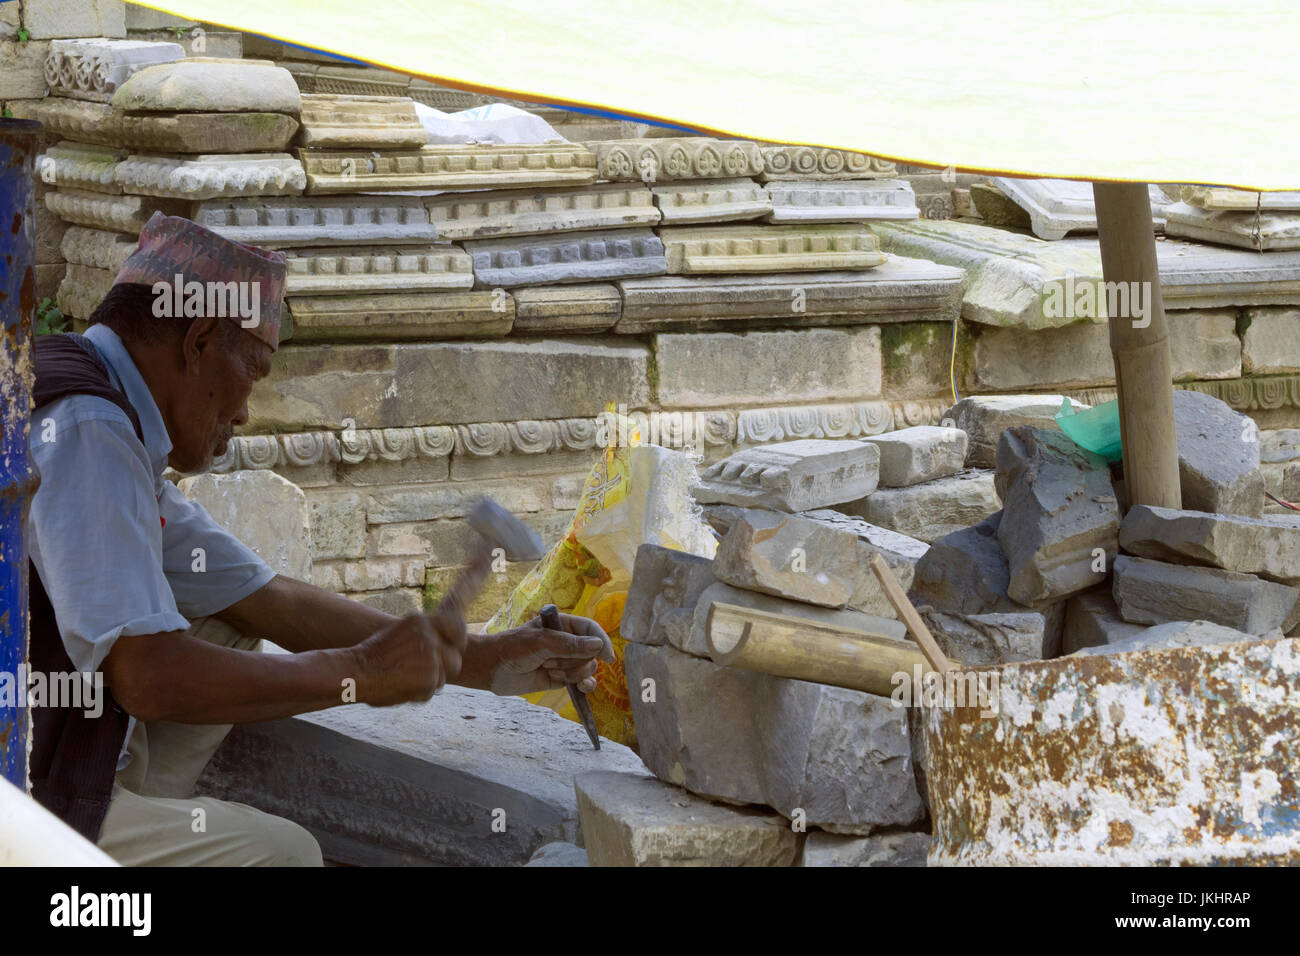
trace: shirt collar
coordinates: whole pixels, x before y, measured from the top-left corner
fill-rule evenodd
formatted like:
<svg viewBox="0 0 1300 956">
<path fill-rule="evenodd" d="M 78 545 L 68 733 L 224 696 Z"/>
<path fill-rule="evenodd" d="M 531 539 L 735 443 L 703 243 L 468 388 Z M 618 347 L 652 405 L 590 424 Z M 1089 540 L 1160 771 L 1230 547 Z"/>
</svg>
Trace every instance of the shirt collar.
<svg viewBox="0 0 1300 956">
<path fill-rule="evenodd" d="M 97 324 L 88 329 L 85 336 L 97 349 L 121 389 L 139 417 L 145 448 L 154 467 L 155 476 L 160 475 L 166 466 L 168 456 L 173 447 L 158 407 L 146 383 L 119 336 L 105 325 Z"/>
</svg>

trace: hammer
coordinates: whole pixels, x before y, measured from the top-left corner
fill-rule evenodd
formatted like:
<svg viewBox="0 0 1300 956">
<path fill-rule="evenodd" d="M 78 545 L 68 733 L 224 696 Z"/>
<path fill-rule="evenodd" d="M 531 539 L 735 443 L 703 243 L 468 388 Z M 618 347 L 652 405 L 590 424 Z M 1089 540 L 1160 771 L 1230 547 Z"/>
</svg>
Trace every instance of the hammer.
<svg viewBox="0 0 1300 956">
<path fill-rule="evenodd" d="M 539 560 L 544 552 L 540 536 L 531 528 L 491 499 L 482 498 L 474 506 L 467 518 L 469 524 L 482 538 L 472 554 L 469 564 L 452 583 L 439 606 L 439 612 L 450 611 L 463 618 L 470 603 L 477 596 L 491 571 L 494 551 L 501 547 L 507 559 L 514 561 Z"/>
</svg>

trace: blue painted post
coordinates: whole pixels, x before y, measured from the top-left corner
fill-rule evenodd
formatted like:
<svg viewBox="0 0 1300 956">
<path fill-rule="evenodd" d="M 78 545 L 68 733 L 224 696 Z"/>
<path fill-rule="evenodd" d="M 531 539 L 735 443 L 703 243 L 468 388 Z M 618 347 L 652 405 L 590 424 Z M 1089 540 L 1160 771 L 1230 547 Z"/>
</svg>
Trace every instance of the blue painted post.
<svg viewBox="0 0 1300 956">
<path fill-rule="evenodd" d="M 28 558 L 23 536 L 23 524 L 31 497 L 40 481 L 27 456 L 31 390 L 31 341 L 36 308 L 35 273 L 34 163 L 41 129 L 40 123 L 0 118 L 0 323 L 3 327 L 3 340 L 0 344 L 0 775 L 26 791 L 28 732 L 25 671 L 28 637 Z"/>
</svg>

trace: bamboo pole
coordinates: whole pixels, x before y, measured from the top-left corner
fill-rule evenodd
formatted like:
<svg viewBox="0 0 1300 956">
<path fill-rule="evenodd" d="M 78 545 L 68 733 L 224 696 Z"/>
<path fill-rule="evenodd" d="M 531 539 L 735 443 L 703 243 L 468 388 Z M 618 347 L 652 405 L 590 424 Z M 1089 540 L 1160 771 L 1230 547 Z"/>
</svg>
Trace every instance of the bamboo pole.
<svg viewBox="0 0 1300 956">
<path fill-rule="evenodd" d="M 945 672 L 952 667 L 938 646 L 935 640 L 886 562 L 880 554 L 876 553 L 870 558 L 870 566 L 882 587 L 883 591 L 898 615 L 919 645 L 930 665 L 939 672 Z"/>
<path fill-rule="evenodd" d="M 1173 406 L 1172 365 L 1167 326 L 1161 293 L 1148 190 L 1146 183 L 1093 183 L 1103 274 L 1108 289 L 1118 282 L 1131 292 L 1139 289 L 1147 306 L 1146 316 L 1130 314 L 1109 315 L 1110 344 L 1115 367 L 1123 449 L 1124 479 L 1127 505 L 1141 504 L 1178 509 L 1182 507 Z"/>
<path fill-rule="evenodd" d="M 717 664 L 783 677 L 849 688 L 888 697 L 898 685 L 895 675 L 903 672 L 911 682 L 919 666 L 921 674 L 934 670 L 918 648 L 905 641 L 839 626 L 714 601 L 709 610 L 706 625 L 706 637 L 712 659 Z"/>
</svg>

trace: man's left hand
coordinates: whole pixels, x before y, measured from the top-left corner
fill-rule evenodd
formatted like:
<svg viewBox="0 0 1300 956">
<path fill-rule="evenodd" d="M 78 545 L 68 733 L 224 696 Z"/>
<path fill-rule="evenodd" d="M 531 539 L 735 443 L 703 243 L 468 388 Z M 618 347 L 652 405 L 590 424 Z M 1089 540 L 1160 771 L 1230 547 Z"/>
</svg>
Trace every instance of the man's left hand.
<svg viewBox="0 0 1300 956">
<path fill-rule="evenodd" d="M 595 674 L 598 659 L 612 662 L 614 658 L 612 644 L 602 628 L 591 619 L 560 613 L 561 630 L 549 630 L 542 627 L 539 617 L 535 617 L 527 625 L 492 634 L 471 634 L 465 650 L 458 685 L 490 690 L 499 695 L 518 695 L 558 688 L 567 683 L 576 683 L 580 692 L 589 693 L 596 688 Z"/>
</svg>

